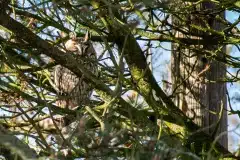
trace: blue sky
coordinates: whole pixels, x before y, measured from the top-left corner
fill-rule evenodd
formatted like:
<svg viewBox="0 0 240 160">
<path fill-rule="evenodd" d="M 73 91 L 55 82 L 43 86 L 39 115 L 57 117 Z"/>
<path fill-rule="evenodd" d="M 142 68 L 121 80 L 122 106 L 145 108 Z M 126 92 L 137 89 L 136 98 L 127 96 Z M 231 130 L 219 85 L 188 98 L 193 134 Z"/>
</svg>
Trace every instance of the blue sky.
<svg viewBox="0 0 240 160">
<path fill-rule="evenodd" d="M 152 61 L 154 62 L 155 61 L 157 63 L 153 63 L 153 68 L 153 72 L 156 79 L 159 83 L 161 86 L 161 80 L 163 79 L 167 80 L 170 75 L 169 71 L 170 63 L 171 52 L 169 51 L 171 47 L 170 43 L 160 43 L 163 48 L 157 49 L 152 49 L 153 56 L 152 57 Z M 240 132 L 239 128 L 235 130 L 236 133 L 233 132 L 229 133 L 229 149 L 234 150 L 236 150 L 238 146 L 240 139 Z M 228 90 L 231 97 L 232 97 L 237 94 L 239 94 L 240 96 L 240 87 L 239 83 L 235 83 L 231 84 L 228 84 Z M 229 116 L 229 130 L 236 128 L 237 125 L 240 124 L 240 120 L 238 116 L 236 115 L 232 115 L 234 116 Z M 237 20 L 239 16 L 239 13 L 233 12 L 227 12 L 226 14 L 226 18 L 231 22 L 233 22 Z M 240 110 L 240 104 L 238 101 L 234 100 L 233 102 L 232 100 L 232 105 L 233 109 L 238 110 Z M 233 47 L 231 51 L 231 55 L 233 56 L 240 57 L 240 56 L 239 52 L 236 47 Z M 229 71 L 234 72 L 235 70 L 229 68 Z M 142 47 L 144 44 L 143 42 L 139 42 Z M 154 45 L 159 45 L 159 43 L 157 44 L 154 43 Z M 240 25 L 239 23 L 238 28 Z"/>
<path fill-rule="evenodd" d="M 161 87 L 162 85 L 162 80 L 169 80 L 170 76 L 170 65 L 171 51 L 170 53 L 171 48 L 171 44 L 166 42 L 161 42 L 163 43 L 160 43 L 162 48 L 152 49 L 153 57 L 152 55 L 153 67 L 153 72 L 154 76 L 160 85 Z M 235 129 L 234 131 L 229 133 L 229 148 L 231 151 L 235 151 L 238 147 L 240 140 L 240 129 L 237 127 L 239 123 L 240 125 L 240 120 L 238 116 L 236 115 L 229 115 L 228 123 L 229 125 L 228 129 L 229 131 L 233 129 Z M 231 83 L 233 84 L 228 83 L 227 85 L 229 94 L 231 98 L 235 96 L 237 94 L 238 94 L 240 98 L 240 87 L 239 83 Z M 233 22 L 237 20 L 239 16 L 239 13 L 233 12 L 228 11 L 227 13 L 226 11 L 226 18 L 231 22 Z M 237 48 L 233 46 L 231 49 L 231 55 L 235 57 L 240 57 L 240 54 Z M 237 100 L 232 100 L 231 102 L 234 110 L 240 110 L 240 102 L 236 101 Z M 236 72 L 237 69 L 228 68 L 228 72 L 229 71 L 233 73 Z M 144 48 L 144 42 L 139 42 L 140 46 Z M 159 43 L 155 43 L 152 45 L 159 45 Z M 237 26 L 240 27 L 240 24 Z"/>
<path fill-rule="evenodd" d="M 230 115 L 228 120 L 229 128 L 227 129 L 231 130 L 235 128 L 235 131 L 230 133 L 229 134 L 229 149 L 233 151 L 234 150 L 235 150 L 239 147 L 240 137 L 240 130 L 238 126 L 240 124 L 240 120 L 238 116 L 236 115 Z M 228 82 L 227 86 L 230 97 L 233 97 L 238 94 L 239 96 L 240 94 L 240 87 L 239 83 L 236 83 L 230 84 Z M 235 12 L 231 12 L 230 11 L 226 12 L 226 18 L 231 22 L 233 22 L 237 20 L 239 16 L 239 13 Z M 240 53 L 239 52 L 235 46 L 233 46 L 231 50 L 231 55 L 235 57 L 240 57 Z M 240 110 L 240 105 L 239 101 L 233 100 L 231 100 L 233 109 L 236 110 Z M 228 68 L 229 71 L 234 73 L 236 70 L 237 69 Z M 238 27 L 240 27 L 240 24 L 238 24 Z"/>
</svg>

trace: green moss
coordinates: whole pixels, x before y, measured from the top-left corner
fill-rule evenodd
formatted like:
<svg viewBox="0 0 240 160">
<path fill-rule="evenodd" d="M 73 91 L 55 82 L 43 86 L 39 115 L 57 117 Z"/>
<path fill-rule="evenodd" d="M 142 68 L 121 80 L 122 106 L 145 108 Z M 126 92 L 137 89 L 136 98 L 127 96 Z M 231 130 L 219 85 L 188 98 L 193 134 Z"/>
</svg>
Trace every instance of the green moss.
<svg viewBox="0 0 240 160">
<path fill-rule="evenodd" d="M 131 73 L 133 78 L 136 83 L 137 81 L 137 86 L 142 93 L 143 94 L 146 96 L 148 96 L 151 92 L 151 85 L 146 81 L 145 81 L 143 77 L 145 77 L 144 74 L 145 76 L 145 71 L 138 68 L 134 66 L 131 69 Z"/>
</svg>

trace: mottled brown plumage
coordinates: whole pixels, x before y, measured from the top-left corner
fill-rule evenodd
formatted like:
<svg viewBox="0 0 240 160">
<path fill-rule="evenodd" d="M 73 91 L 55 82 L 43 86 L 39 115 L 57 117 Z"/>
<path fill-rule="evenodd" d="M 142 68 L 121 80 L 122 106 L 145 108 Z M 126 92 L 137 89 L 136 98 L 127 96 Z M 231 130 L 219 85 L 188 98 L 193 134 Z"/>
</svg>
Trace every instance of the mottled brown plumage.
<svg viewBox="0 0 240 160">
<path fill-rule="evenodd" d="M 88 82 L 84 81 L 84 74 L 80 77 L 77 76 L 72 72 L 68 69 L 60 65 L 57 65 L 54 70 L 54 82 L 58 90 L 59 94 L 59 98 L 61 101 L 57 104 L 63 107 L 73 108 L 77 106 L 80 106 L 85 105 L 89 103 L 90 96 L 92 92 L 92 88 L 90 84 Z M 75 54 L 78 60 L 82 63 L 79 64 L 82 65 L 87 69 L 95 74 L 97 74 L 96 52 L 95 51 L 91 43 L 88 39 L 88 32 L 85 37 L 80 37 L 72 36 L 65 44 L 65 51 L 71 54 Z"/>
</svg>

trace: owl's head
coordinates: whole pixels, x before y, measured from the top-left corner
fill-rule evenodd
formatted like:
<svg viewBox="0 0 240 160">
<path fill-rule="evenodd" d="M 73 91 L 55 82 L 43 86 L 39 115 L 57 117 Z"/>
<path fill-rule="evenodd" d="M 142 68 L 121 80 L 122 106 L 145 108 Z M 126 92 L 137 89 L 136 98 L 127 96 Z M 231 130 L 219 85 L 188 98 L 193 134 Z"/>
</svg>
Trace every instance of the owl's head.
<svg viewBox="0 0 240 160">
<path fill-rule="evenodd" d="M 70 39 L 65 43 L 66 50 L 72 52 L 73 52 L 79 55 L 86 55 L 87 53 L 87 49 L 88 49 L 90 45 L 89 38 L 89 33 L 87 30 L 87 34 L 86 32 L 85 37 L 78 37 L 77 38 L 76 33 L 72 32 L 69 34 Z"/>
</svg>

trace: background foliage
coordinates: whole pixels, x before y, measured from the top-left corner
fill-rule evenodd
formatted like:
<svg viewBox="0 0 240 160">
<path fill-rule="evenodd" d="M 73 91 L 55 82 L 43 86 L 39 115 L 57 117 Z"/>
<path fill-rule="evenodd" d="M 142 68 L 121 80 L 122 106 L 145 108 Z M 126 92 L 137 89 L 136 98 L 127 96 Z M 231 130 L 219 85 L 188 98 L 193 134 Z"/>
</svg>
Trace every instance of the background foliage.
<svg viewBox="0 0 240 160">
<path fill-rule="evenodd" d="M 163 159 L 219 159 L 223 157 L 239 158 L 237 154 L 232 154 L 217 143 L 213 138 L 202 131 L 172 102 L 176 93 L 172 92 L 170 79 L 165 78 L 158 83 L 160 73 L 154 77 L 153 72 L 157 73 L 154 66 L 160 65 L 165 58 L 168 48 L 166 42 L 179 44 L 200 54 L 205 53 L 207 57 L 225 64 L 228 67 L 234 68 L 234 72 L 229 72 L 223 82 L 239 82 L 238 69 L 240 65 L 238 56 L 232 56 L 227 52 L 221 59 L 206 48 L 192 48 L 191 45 L 213 44 L 220 48 L 227 45 L 235 46 L 239 49 L 240 36 L 238 26 L 240 19 L 232 23 L 218 15 L 224 11 L 228 10 L 239 14 L 239 2 L 235 0 L 207 0 L 203 2 L 213 2 L 216 6 L 214 11 L 196 12 L 196 7 L 204 1 L 193 0 L 189 1 L 181 0 L 170 1 L 164 0 L 88 0 L 0 0 L 0 105 L 1 110 L 0 129 L 0 154 L 7 159 L 35 159 L 39 158 L 62 159 L 86 158 L 91 159 L 150 159 L 154 160 Z M 53 86 L 50 73 L 53 67 L 59 63 L 73 72 L 78 76 L 84 75 L 85 79 L 95 87 L 91 105 L 79 107 L 74 110 L 58 107 L 56 103 L 58 99 L 57 93 Z M 69 37 L 69 32 L 76 32 L 79 37 L 83 37 L 88 30 L 91 34 L 91 40 L 97 53 L 99 75 L 95 75 L 85 68 L 73 55 L 63 51 L 63 44 Z M 198 40 L 191 39 L 191 36 L 196 36 L 197 32 L 192 32 L 186 28 L 190 23 L 186 16 L 191 14 L 208 19 L 212 17 L 218 19 L 226 26 L 223 30 L 217 31 L 207 27 L 191 25 L 195 30 L 206 32 L 209 36 Z M 58 121 L 62 117 L 68 117 L 73 123 L 69 126 L 64 126 Z M 173 30 L 186 34 L 188 38 L 175 37 Z M 171 23 L 173 17 L 181 21 L 183 26 Z M 230 108 L 229 113 L 239 115 L 239 111 Z M 66 37 L 60 37 L 61 32 L 66 32 Z M 165 68 L 164 72 L 168 74 L 169 71 Z"/>
</svg>

